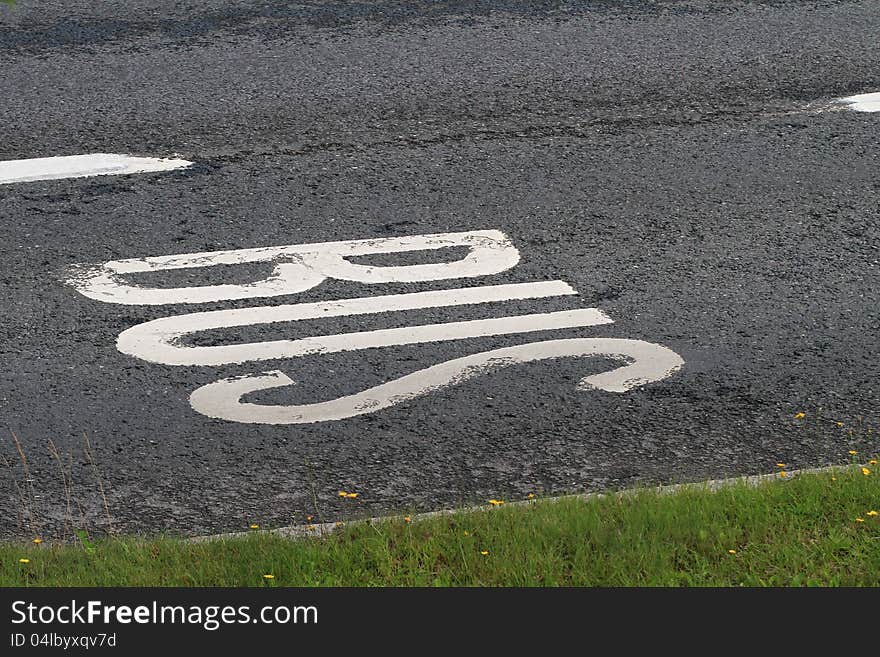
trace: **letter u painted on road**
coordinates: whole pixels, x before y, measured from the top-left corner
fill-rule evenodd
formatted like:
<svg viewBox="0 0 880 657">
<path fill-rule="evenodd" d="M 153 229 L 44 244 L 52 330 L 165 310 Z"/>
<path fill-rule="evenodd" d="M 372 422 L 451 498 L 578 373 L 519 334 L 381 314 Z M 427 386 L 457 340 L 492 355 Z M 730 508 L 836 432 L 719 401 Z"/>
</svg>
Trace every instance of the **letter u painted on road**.
<svg viewBox="0 0 880 657">
<path fill-rule="evenodd" d="M 208 252 L 113 261 L 97 265 L 76 265 L 65 281 L 87 297 L 104 302 L 137 305 L 192 304 L 298 294 L 330 278 L 367 284 L 408 283 L 475 278 L 503 272 L 518 264 L 521 255 L 506 235 L 497 230 L 477 231 Z M 350 333 L 332 333 L 295 339 L 214 346 L 187 346 L 185 337 L 207 330 L 383 313 L 400 313 L 419 309 L 493 304 L 508 301 L 572 296 L 578 293 L 566 283 L 558 280 L 496 285 L 479 285 L 409 293 L 190 313 L 151 320 L 122 331 L 117 341 L 118 351 L 143 360 L 168 365 L 214 366 L 445 341 L 596 326 L 613 322 L 600 309 L 586 308 L 443 323 L 402 326 Z M 206 416 L 243 423 L 292 424 L 333 421 L 376 412 L 496 370 L 523 363 L 564 358 L 600 357 L 619 362 L 614 370 L 583 378 L 579 387 L 620 393 L 670 376 L 684 365 L 680 356 L 663 346 L 639 340 L 599 338 L 576 338 L 539 341 L 482 352 L 436 364 L 354 394 L 323 402 L 284 406 L 253 404 L 241 400 L 248 393 L 291 385 L 295 382 L 279 369 L 225 379 L 197 388 L 190 397 L 192 408 Z M 274 270 L 267 278 L 247 284 L 165 288 L 144 287 L 129 279 L 141 273 L 267 262 Z M 407 266 L 377 266 L 352 263 L 351 257 L 443 249 L 449 247 L 466 247 L 466 254 L 453 260 Z"/>
</svg>

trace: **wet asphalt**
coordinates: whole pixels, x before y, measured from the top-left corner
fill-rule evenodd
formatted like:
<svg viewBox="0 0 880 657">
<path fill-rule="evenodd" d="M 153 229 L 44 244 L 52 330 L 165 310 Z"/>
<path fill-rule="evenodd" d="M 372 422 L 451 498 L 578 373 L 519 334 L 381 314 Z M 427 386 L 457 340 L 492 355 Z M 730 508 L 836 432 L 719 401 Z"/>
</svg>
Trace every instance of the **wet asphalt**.
<svg viewBox="0 0 880 657">
<path fill-rule="evenodd" d="M 282 525 L 505 499 L 768 472 L 780 461 L 792 468 L 846 462 L 849 450 L 877 453 L 880 403 L 880 115 L 844 111 L 833 99 L 880 88 L 880 7 L 873 1 L 303 2 L 40 2 L 23 1 L 0 8 L 0 160 L 100 152 L 183 157 L 196 163 L 190 169 L 165 173 L 0 185 L 0 453 L 8 460 L 0 476 L 0 537 L 64 533 L 65 524 L 133 532 L 197 534 Z M 198 344 L 220 344 L 587 307 L 600 307 L 615 323 L 589 328 L 395 347 L 217 367 L 164 366 L 122 355 L 114 345 L 119 332 L 145 321 L 181 313 L 457 287 L 461 280 L 375 286 L 332 280 L 299 295 L 185 306 L 126 306 L 88 300 L 62 281 L 71 264 L 201 251 L 489 229 L 503 230 L 523 256 L 513 269 L 466 284 L 493 284 L 560 279 L 575 287 L 579 297 L 339 318 L 206 334 Z M 451 358 L 541 339 L 582 336 L 628 338 L 661 343 L 685 359 L 680 373 L 624 394 L 577 390 L 579 379 L 613 366 L 604 359 L 562 359 L 507 368 L 373 414 L 307 426 L 249 425 L 207 418 L 189 407 L 191 390 L 224 377 L 280 368 L 300 383 L 259 397 L 261 403 L 305 403 L 347 395 Z M 250 265 L 157 275 L 142 281 L 167 286 L 256 281 L 270 269 Z M 28 481 L 11 437 L 14 431 L 28 460 Z"/>
</svg>

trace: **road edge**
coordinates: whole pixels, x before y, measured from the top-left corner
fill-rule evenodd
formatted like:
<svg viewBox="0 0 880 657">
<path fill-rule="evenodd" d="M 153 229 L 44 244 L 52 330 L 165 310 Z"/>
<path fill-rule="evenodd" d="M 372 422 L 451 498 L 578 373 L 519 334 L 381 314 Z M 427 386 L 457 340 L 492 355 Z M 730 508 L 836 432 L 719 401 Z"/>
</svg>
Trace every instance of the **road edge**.
<svg viewBox="0 0 880 657">
<path fill-rule="evenodd" d="M 342 527 L 376 523 L 392 520 L 405 520 L 414 523 L 437 517 L 491 510 L 493 506 L 481 505 L 464 507 L 456 509 L 443 509 L 411 515 L 393 514 L 349 521 L 287 526 L 271 529 L 224 533 L 191 537 L 187 538 L 187 542 L 206 542 L 238 539 L 248 535 L 258 534 L 267 534 L 295 540 L 313 537 L 319 538 L 331 534 Z M 784 478 L 780 471 L 756 475 L 744 475 L 721 479 L 712 479 L 694 482 L 656 486 L 630 488 L 612 492 L 588 492 L 506 502 L 505 506 L 523 506 L 539 501 L 555 501 L 573 499 L 587 500 L 608 497 L 624 497 L 648 490 L 663 494 L 670 494 L 681 490 L 694 489 L 703 489 L 713 491 L 739 484 L 744 484 L 753 487 L 765 482 Z M 842 470 L 854 466 L 865 466 L 861 464 L 845 464 L 786 471 L 784 477 L 790 479 L 805 474 L 817 474 Z"/>
</svg>

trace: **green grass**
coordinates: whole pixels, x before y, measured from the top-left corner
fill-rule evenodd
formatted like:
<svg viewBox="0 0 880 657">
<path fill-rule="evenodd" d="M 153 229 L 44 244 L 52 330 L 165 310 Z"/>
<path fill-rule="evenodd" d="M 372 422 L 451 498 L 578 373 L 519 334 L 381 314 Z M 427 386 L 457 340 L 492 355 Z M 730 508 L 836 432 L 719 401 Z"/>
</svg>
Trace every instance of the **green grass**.
<svg viewBox="0 0 880 657">
<path fill-rule="evenodd" d="M 880 478 L 876 469 L 867 477 L 855 466 L 834 473 L 808 474 L 751 487 L 743 484 L 713 492 L 695 487 L 664 495 L 652 490 L 595 499 L 540 500 L 524 505 L 508 505 L 407 523 L 403 519 L 350 525 L 326 537 L 293 541 L 257 531 L 240 538 L 195 543 L 174 539 L 107 538 L 88 545 L 0 545 L 0 586 L 60 586 L 346 586 L 558 586 L 727 586 L 880 585 L 880 516 L 868 516 L 867 511 L 880 508 Z"/>
</svg>

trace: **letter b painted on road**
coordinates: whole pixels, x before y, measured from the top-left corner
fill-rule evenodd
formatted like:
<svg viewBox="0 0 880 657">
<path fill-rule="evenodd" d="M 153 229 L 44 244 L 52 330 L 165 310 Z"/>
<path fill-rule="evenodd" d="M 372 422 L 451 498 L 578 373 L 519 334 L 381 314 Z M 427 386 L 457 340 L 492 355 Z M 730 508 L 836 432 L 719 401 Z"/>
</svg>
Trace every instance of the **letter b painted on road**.
<svg viewBox="0 0 880 657">
<path fill-rule="evenodd" d="M 85 296 L 102 302 L 131 305 L 162 305 L 203 303 L 296 294 L 312 288 L 329 278 L 371 284 L 403 282 L 408 283 L 486 276 L 510 269 L 519 262 L 519 252 L 502 232 L 494 230 L 464 232 L 280 246 L 138 258 L 73 266 L 65 281 Z M 273 265 L 273 272 L 264 279 L 244 284 L 227 284 L 166 288 L 140 286 L 130 280 L 133 275 L 155 272 L 247 264 L 264 263 Z M 353 263 L 352 257 L 443 249 L 450 247 L 467 247 L 467 254 L 462 258 L 432 263 L 400 266 L 379 266 Z"/>
</svg>

